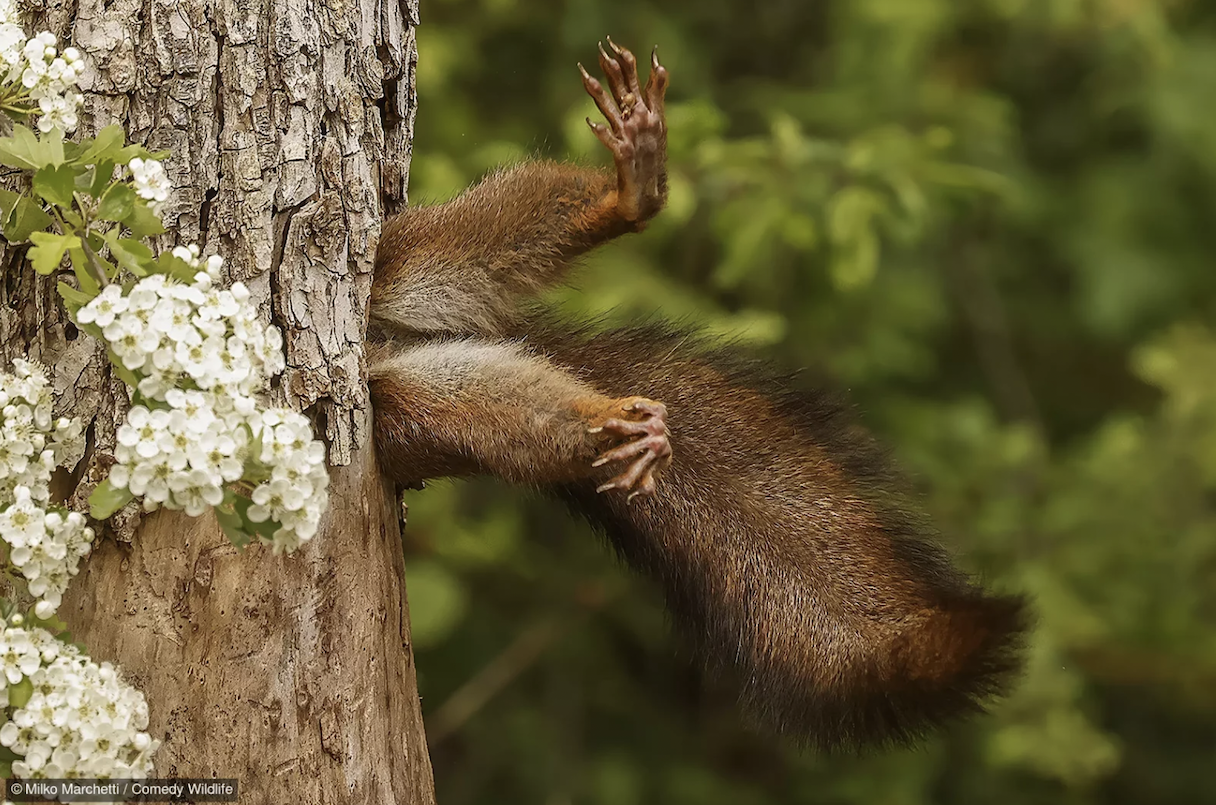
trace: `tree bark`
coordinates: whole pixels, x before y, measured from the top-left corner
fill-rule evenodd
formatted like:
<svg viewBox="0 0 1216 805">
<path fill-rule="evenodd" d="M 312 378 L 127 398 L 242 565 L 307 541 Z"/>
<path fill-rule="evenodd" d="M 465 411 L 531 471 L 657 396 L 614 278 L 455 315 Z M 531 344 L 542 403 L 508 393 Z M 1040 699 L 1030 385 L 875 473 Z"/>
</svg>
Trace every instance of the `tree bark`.
<svg viewBox="0 0 1216 805">
<path fill-rule="evenodd" d="M 258 546 L 240 553 L 229 545 L 210 516 L 193 519 L 167 511 L 146 517 L 126 510 L 70 587 L 60 613 L 96 658 L 116 661 L 149 699 L 153 734 L 164 741 L 156 762 L 158 776 L 239 777 L 242 803 L 433 803 L 434 796 L 409 639 L 398 516 L 394 496 L 379 476 L 370 442 L 370 409 L 360 366 L 374 253 L 383 211 L 404 202 L 414 110 L 416 0 L 45 0 L 30 18 L 36 30 L 48 28 L 78 47 L 89 61 L 83 131 L 122 122 L 133 140 L 170 153 L 165 166 L 177 189 L 167 208 L 164 247 L 193 241 L 225 257 L 229 280 L 243 280 L 284 333 L 288 366 L 274 400 L 310 412 L 329 445 L 333 484 L 330 511 L 314 541 L 292 557 L 276 557 Z M 25 353 L 54 367 L 59 412 L 92 420 L 91 449 L 77 474 L 76 508 L 108 471 L 107 457 L 128 400 L 96 344 L 66 323 L 51 282 L 34 276 L 17 250 L 5 251 L 0 327 L 5 360 Z"/>
</svg>

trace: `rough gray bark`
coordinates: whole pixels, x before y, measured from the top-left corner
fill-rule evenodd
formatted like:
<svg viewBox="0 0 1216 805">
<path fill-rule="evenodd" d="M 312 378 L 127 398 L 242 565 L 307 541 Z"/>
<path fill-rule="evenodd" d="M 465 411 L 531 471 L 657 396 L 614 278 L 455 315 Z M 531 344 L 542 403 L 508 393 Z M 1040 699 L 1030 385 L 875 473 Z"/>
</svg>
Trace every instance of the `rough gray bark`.
<svg viewBox="0 0 1216 805">
<path fill-rule="evenodd" d="M 229 279 L 244 281 L 285 333 L 288 366 L 276 400 L 312 412 L 330 447 L 333 481 L 330 512 L 315 540 L 294 557 L 279 558 L 257 546 L 238 554 L 211 520 L 164 512 L 143 519 L 130 511 L 81 571 L 60 612 L 97 658 L 116 660 L 147 695 L 152 711 L 152 733 L 165 741 L 156 763 L 158 775 L 237 777 L 244 802 L 433 803 L 434 795 L 412 663 L 397 513 L 368 443 L 370 413 L 360 362 L 374 251 L 383 211 L 404 201 L 414 109 L 415 0 L 45 0 L 30 19 L 79 47 L 93 67 L 85 78 L 85 132 L 119 121 L 134 140 L 171 153 L 165 165 L 177 189 L 164 217 L 172 233 L 162 245 L 193 241 L 226 258 Z M 108 471 L 106 455 L 126 406 L 125 388 L 111 376 L 95 343 L 66 326 L 50 281 L 38 280 L 13 250 L 5 251 L 0 299 L 0 358 L 27 354 L 54 367 L 59 412 L 95 422 L 76 497 L 79 504 Z"/>
</svg>

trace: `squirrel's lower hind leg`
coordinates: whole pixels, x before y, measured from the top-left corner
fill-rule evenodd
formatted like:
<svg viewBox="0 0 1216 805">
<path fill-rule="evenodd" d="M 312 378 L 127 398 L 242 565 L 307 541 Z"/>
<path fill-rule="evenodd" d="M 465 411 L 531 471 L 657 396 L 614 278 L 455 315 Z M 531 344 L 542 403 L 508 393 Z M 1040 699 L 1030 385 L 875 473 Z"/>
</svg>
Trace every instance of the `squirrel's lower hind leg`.
<svg viewBox="0 0 1216 805">
<path fill-rule="evenodd" d="M 630 496 L 654 493 L 656 474 L 671 460 L 664 406 L 641 397 L 613 399 L 515 342 L 467 338 L 432 341 L 414 345 L 384 344 L 373 348 L 369 357 L 376 440 L 384 468 L 395 481 L 406 486 L 433 477 L 490 474 L 517 483 L 544 486 L 586 479 L 602 491 L 619 490 Z"/>
</svg>

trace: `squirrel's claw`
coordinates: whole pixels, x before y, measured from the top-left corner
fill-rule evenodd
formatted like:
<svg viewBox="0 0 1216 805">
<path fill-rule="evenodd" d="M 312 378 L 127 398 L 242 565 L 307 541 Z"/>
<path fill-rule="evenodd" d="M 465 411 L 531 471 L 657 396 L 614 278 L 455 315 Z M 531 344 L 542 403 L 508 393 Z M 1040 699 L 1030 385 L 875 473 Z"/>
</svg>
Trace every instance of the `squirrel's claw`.
<svg viewBox="0 0 1216 805">
<path fill-rule="evenodd" d="M 652 113 L 662 117 L 664 110 L 665 93 L 668 85 L 669 74 L 666 68 L 659 62 L 656 45 L 651 56 L 651 71 L 644 92 L 645 103 Z"/>
<path fill-rule="evenodd" d="M 597 107 L 611 125 L 613 136 L 607 140 L 601 136 L 601 140 L 611 150 L 616 140 L 624 132 L 624 123 L 614 100 L 604 88 L 600 81 L 590 75 L 580 62 L 578 66 L 582 75 L 585 90 L 593 99 Z M 607 128 L 602 124 L 594 123 L 588 119 L 588 123 L 599 137 L 601 129 L 607 135 Z"/>
<path fill-rule="evenodd" d="M 632 52 L 617 45 L 612 41 L 610 37 L 606 37 L 607 42 L 614 52 L 616 60 L 619 64 L 619 68 L 623 81 L 624 92 L 631 95 L 636 99 L 641 99 L 641 90 L 638 79 L 636 58 Z"/>
<path fill-rule="evenodd" d="M 621 405 L 621 410 L 642 415 L 640 420 L 609 418 L 600 425 L 589 430 L 593 433 L 607 433 L 628 438 L 626 442 L 602 453 L 591 466 L 599 467 L 612 462 L 631 461 L 624 471 L 597 487 L 599 494 L 616 488 L 628 492 L 628 501 L 640 495 L 653 495 L 656 489 L 655 474 L 670 462 L 672 453 L 666 425 L 666 408 L 662 403 L 642 398 L 633 398 Z"/>
<path fill-rule="evenodd" d="M 644 91 L 639 84 L 637 59 L 632 53 L 607 38 L 611 53 L 600 43 L 598 47 L 598 61 L 605 78 L 603 84 L 579 65 L 584 87 L 606 120 L 608 125 L 587 120 L 591 129 L 612 154 L 618 172 L 617 213 L 623 220 L 633 223 L 638 230 L 663 207 L 666 197 L 666 127 L 663 108 L 668 76 L 667 69 L 658 63 L 657 51 L 651 54 L 651 71 Z"/>
</svg>

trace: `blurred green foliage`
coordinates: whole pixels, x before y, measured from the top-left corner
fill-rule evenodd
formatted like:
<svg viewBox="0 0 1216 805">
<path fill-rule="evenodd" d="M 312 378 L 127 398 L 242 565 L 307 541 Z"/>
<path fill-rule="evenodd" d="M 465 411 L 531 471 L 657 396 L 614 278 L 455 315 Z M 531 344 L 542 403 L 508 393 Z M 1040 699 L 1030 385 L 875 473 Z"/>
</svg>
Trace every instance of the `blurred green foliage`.
<svg viewBox="0 0 1216 805">
<path fill-rule="evenodd" d="M 493 166 L 534 155 L 608 161 L 582 119 L 595 113 L 573 65 L 594 63 L 595 42 L 606 34 L 641 51 L 656 41 L 673 77 L 669 99 L 671 206 L 648 230 L 596 253 L 554 302 L 574 315 L 624 320 L 660 312 L 763 347 L 785 364 L 815 367 L 849 389 L 869 426 L 894 448 L 951 545 L 996 586 L 1028 592 L 1039 614 L 1024 679 L 994 713 L 945 732 L 916 749 L 854 758 L 821 757 L 743 730 L 728 693 L 700 677 L 667 629 L 657 592 L 630 576 L 586 529 L 558 509 L 487 482 L 442 484 L 409 495 L 408 576 L 419 676 L 443 805 L 875 803 L 1198 803 L 1216 797 L 1216 430 L 1216 6 L 1193 0 L 775 0 L 771 2 L 592 0 L 429 0 L 419 32 L 419 111 L 411 194 L 414 204 L 446 199 Z"/>
</svg>

